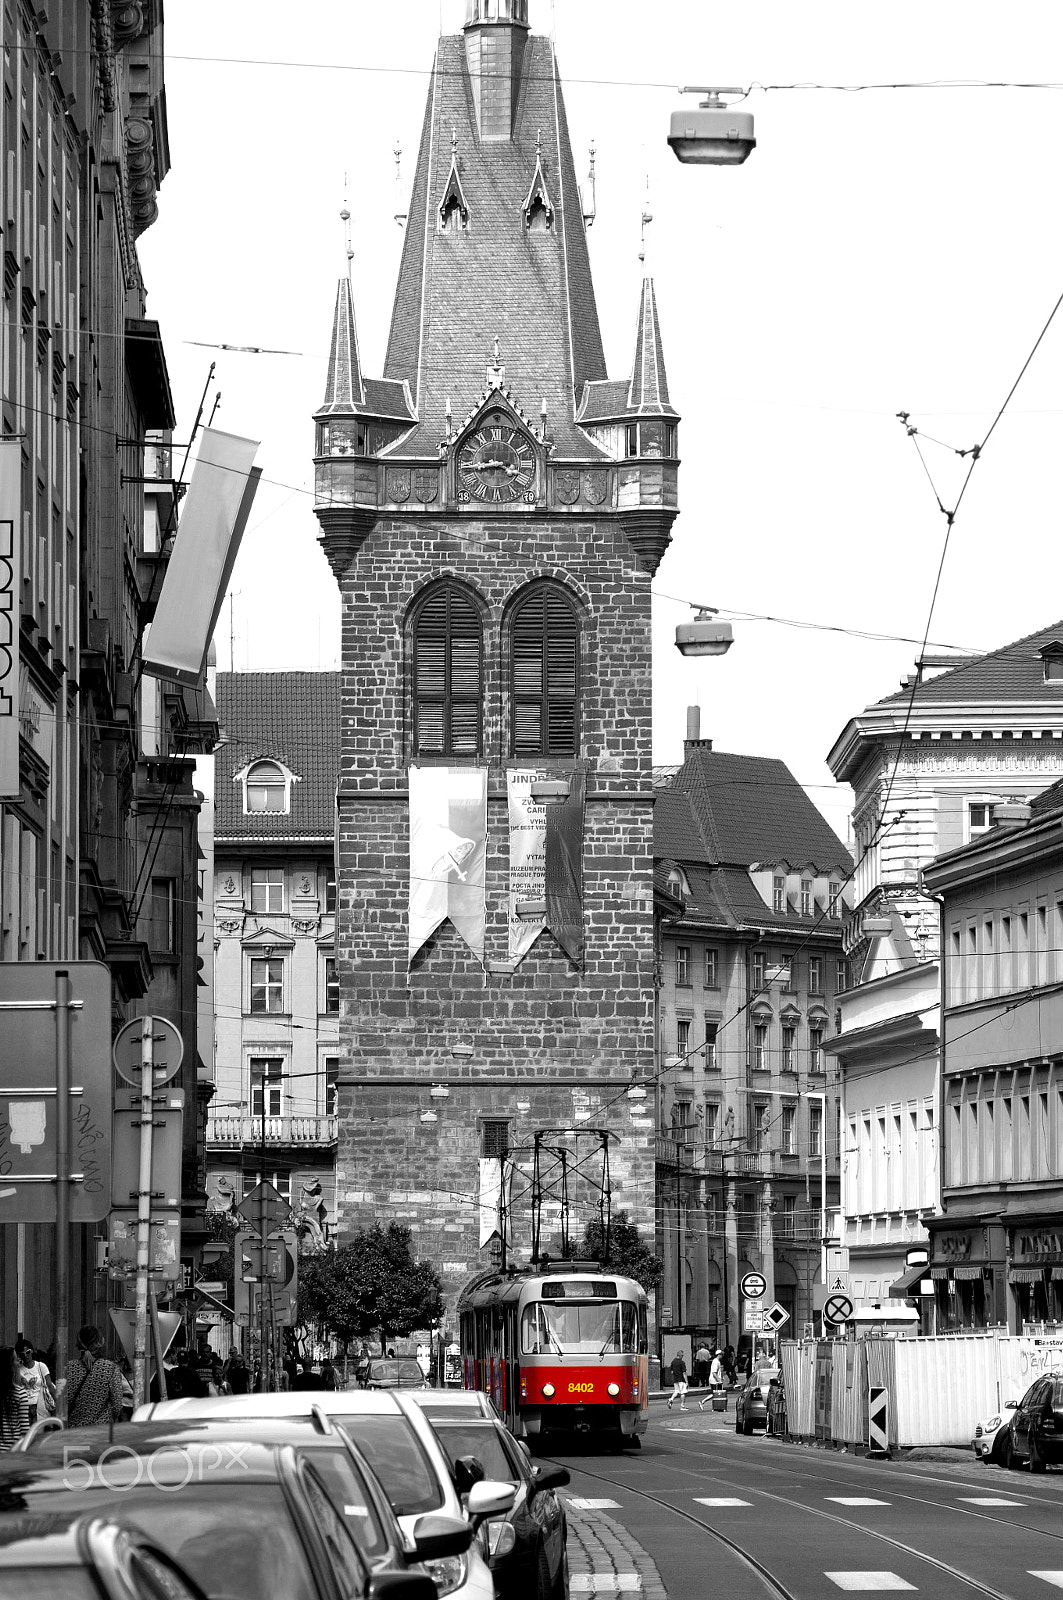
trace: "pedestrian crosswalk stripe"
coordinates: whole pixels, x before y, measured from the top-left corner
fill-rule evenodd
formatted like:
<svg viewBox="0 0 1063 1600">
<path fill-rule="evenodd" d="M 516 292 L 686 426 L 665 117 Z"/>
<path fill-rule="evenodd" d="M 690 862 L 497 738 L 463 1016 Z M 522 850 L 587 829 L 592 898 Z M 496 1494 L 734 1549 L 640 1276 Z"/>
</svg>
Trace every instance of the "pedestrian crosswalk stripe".
<svg viewBox="0 0 1063 1600">
<path fill-rule="evenodd" d="M 827 1500 L 850 1507 L 887 1506 L 891 1503 L 881 1499 L 864 1497 L 827 1496 Z"/>
<path fill-rule="evenodd" d="M 1030 1575 L 1038 1578 L 1058 1588 L 1063 1588 L 1063 1571 L 1057 1570 L 1040 1570 L 1028 1569 Z"/>
<path fill-rule="evenodd" d="M 1025 1501 L 1007 1498 L 980 1496 L 982 1497 L 958 1497 L 962 1502 L 974 1505 L 988 1507 L 1003 1507 L 1020 1508 L 1025 1505 Z"/>
<path fill-rule="evenodd" d="M 695 1503 L 711 1508 L 740 1507 L 750 1508 L 752 1503 L 740 1498 L 726 1497 L 711 1498 L 707 1497 L 695 1497 Z"/>
<path fill-rule="evenodd" d="M 641 1591 L 642 1577 L 636 1572 L 626 1572 L 618 1573 L 573 1573 L 570 1578 L 570 1591 L 586 1593 L 625 1593 Z"/>
<path fill-rule="evenodd" d="M 876 1592 L 881 1591 L 914 1591 L 917 1587 L 891 1571 L 871 1570 L 851 1570 L 849 1571 L 828 1571 L 824 1575 L 844 1591 Z"/>
<path fill-rule="evenodd" d="M 589 1510 L 619 1509 L 619 1502 L 610 1498 L 601 1498 L 571 1496 L 567 1498 L 567 1504 L 576 1509 Z"/>
</svg>

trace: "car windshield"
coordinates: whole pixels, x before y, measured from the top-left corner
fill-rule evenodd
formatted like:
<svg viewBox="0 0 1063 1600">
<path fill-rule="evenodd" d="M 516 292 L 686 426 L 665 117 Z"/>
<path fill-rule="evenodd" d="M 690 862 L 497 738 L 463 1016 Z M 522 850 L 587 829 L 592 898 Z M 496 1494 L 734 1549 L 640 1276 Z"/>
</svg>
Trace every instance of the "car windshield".
<svg viewBox="0 0 1063 1600">
<path fill-rule="evenodd" d="M 387 1541 L 365 1485 L 346 1453 L 340 1449 L 307 1448 L 300 1452 L 302 1457 L 312 1462 L 333 1505 L 344 1518 L 345 1525 L 364 1555 L 372 1559 L 387 1548 Z"/>
<path fill-rule="evenodd" d="M 421 1371 L 416 1360 L 389 1359 L 375 1361 L 370 1364 L 368 1374 L 370 1380 L 396 1383 L 407 1382 L 419 1383 L 423 1381 Z"/>
<path fill-rule="evenodd" d="M 520 1482 L 517 1470 L 507 1452 L 497 1428 L 489 1420 L 470 1420 L 468 1421 L 440 1421 L 435 1424 L 435 1430 L 453 1472 L 459 1457 L 471 1455 L 476 1457 L 484 1468 L 486 1479 L 514 1483 Z"/>
<path fill-rule="evenodd" d="M 522 1347 L 526 1354 L 583 1354 L 636 1353 L 638 1349 L 637 1307 L 627 1302 L 593 1303 L 589 1302 L 555 1301 L 526 1305 L 522 1317 Z"/>
<path fill-rule="evenodd" d="M 68 1474 L 69 1488 L 59 1488 L 51 1477 L 38 1488 L 32 1480 L 18 1487 L 30 1511 L 100 1512 L 113 1506 L 116 1488 L 120 1493 L 123 1521 L 133 1525 L 181 1565 L 211 1600 L 315 1600 L 317 1589 L 280 1486 L 265 1481 L 239 1483 L 239 1458 L 233 1457 L 231 1473 L 211 1472 L 208 1481 L 198 1481 L 195 1458 L 185 1458 L 186 1481 L 161 1471 L 153 1475 L 153 1462 L 116 1447 L 113 1460 L 104 1459 L 92 1471 L 92 1487 L 79 1487 L 89 1466 L 72 1462 Z"/>
<path fill-rule="evenodd" d="M 379 1480 L 397 1515 L 417 1514 L 437 1509 L 444 1503 L 442 1491 L 429 1462 L 407 1419 L 401 1416 L 381 1416 L 337 1415 L 334 1419 L 359 1446 Z"/>
</svg>

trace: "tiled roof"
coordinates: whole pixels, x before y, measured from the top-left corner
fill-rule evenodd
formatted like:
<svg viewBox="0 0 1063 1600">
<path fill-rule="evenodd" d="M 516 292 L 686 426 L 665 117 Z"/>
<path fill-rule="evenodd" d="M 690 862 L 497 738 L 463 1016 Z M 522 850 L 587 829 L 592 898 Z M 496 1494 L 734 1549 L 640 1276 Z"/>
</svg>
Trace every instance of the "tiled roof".
<svg viewBox="0 0 1063 1600">
<path fill-rule="evenodd" d="M 412 421 L 414 417 L 410 404 L 408 391 L 404 383 L 388 379 L 364 378 L 363 385 L 365 396 L 364 412 L 374 417 L 393 418 Z"/>
<path fill-rule="evenodd" d="M 655 859 L 679 862 L 707 861 L 711 858 L 702 838 L 696 814 L 689 796 L 685 794 L 677 794 L 672 790 L 664 789 L 657 792 L 654 805 L 654 851 Z"/>
<path fill-rule="evenodd" d="M 628 405 L 632 412 L 675 415 L 669 401 L 668 388 L 653 281 L 648 277 L 643 280 L 634 362 L 629 386 Z"/>
<path fill-rule="evenodd" d="M 593 422 L 617 419 L 627 415 L 630 380 L 606 380 L 589 382 L 585 387 L 578 415 L 581 422 Z"/>
<path fill-rule="evenodd" d="M 843 866 L 847 875 L 852 863 L 847 850 L 781 760 L 697 749 L 690 754 L 674 780 L 674 794 L 689 796 L 708 856 L 698 858 L 726 865 L 772 864 L 784 861 L 793 867 L 812 866 L 824 874 Z"/>
<path fill-rule="evenodd" d="M 981 704 L 994 708 L 1014 703 L 1037 701 L 1063 707 L 1063 680 L 1045 682 L 1043 662 L 1038 650 L 1063 638 L 1063 622 L 1058 622 L 999 649 L 967 661 L 920 684 L 913 699 L 916 707 L 940 703 Z M 911 688 L 903 688 L 881 700 L 876 705 L 906 704 L 911 695 Z"/>
<path fill-rule="evenodd" d="M 338 285 L 325 397 L 320 414 L 349 414 L 361 409 L 365 402 L 351 285 L 349 278 L 340 278 Z"/>
<path fill-rule="evenodd" d="M 1030 799 L 1031 816 L 1047 815 L 1063 808 L 1063 779 L 1061 779 Z"/>
<path fill-rule="evenodd" d="M 340 673 L 322 672 L 219 672 L 216 679 L 219 721 L 228 741 L 215 754 L 215 839 L 321 839 L 333 836 L 335 791 L 339 768 L 340 710 Z M 247 816 L 243 810 L 243 785 L 233 779 L 257 758 L 278 761 L 301 780 L 291 785 L 291 814 L 257 813 Z"/>
<path fill-rule="evenodd" d="M 388 378 L 408 381 L 420 423 L 388 452 L 389 456 L 434 456 L 445 433 L 448 397 L 456 422 L 478 406 L 497 336 L 509 391 L 527 415 L 537 418 L 545 402 L 554 460 L 596 458 L 601 452 L 574 424 L 576 402 L 586 383 L 606 376 L 584 224 L 560 86 L 551 41 L 531 37 L 524 53 L 513 140 L 480 140 L 462 35 L 439 39 L 411 199 L 385 368 Z M 535 173 L 540 135 L 542 166 L 554 214 L 550 231 L 529 232 L 521 215 Z M 440 233 L 437 212 L 451 172 L 452 136 L 468 217 L 467 228 Z"/>
</svg>

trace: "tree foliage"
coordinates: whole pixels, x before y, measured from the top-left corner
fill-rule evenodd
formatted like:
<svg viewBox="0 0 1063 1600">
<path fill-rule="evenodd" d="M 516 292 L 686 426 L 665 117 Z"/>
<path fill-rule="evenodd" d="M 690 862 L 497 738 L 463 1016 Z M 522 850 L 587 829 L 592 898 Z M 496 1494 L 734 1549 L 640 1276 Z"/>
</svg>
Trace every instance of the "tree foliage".
<svg viewBox="0 0 1063 1600">
<path fill-rule="evenodd" d="M 411 1230 L 393 1222 L 384 1227 L 378 1224 L 355 1234 L 346 1244 L 324 1254 L 300 1259 L 299 1321 L 315 1322 L 348 1348 L 353 1340 L 378 1334 L 385 1350 L 390 1339 L 428 1328 L 443 1315 L 442 1283 L 430 1263 L 413 1258 Z"/>
<path fill-rule="evenodd" d="M 587 1259 L 595 1259 L 618 1274 L 632 1278 L 650 1293 L 657 1289 L 663 1276 L 664 1266 L 662 1259 L 647 1246 L 638 1229 L 630 1220 L 627 1211 L 618 1211 L 611 1219 L 609 1230 L 609 1247 L 607 1256 L 604 1224 L 602 1218 L 594 1217 L 587 1224 L 579 1249 L 579 1254 Z"/>
</svg>

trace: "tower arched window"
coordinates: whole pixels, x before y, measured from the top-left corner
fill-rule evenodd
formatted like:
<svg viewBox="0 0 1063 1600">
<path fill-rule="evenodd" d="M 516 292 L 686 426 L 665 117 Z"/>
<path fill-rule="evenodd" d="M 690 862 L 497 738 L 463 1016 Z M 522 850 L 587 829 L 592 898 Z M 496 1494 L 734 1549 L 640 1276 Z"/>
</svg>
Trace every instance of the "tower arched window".
<svg viewBox="0 0 1063 1600">
<path fill-rule="evenodd" d="M 575 604 L 563 588 L 554 582 L 536 583 L 514 608 L 510 628 L 511 658 L 511 704 L 512 752 L 516 757 L 576 757 L 578 751 L 580 626 Z"/>
<path fill-rule="evenodd" d="M 475 756 L 481 753 L 483 718 L 483 637 L 480 613 L 472 597 L 456 584 L 444 583 L 434 587 L 419 606 L 413 623 L 414 739 L 416 754 L 432 756 Z"/>
</svg>

